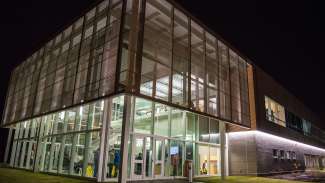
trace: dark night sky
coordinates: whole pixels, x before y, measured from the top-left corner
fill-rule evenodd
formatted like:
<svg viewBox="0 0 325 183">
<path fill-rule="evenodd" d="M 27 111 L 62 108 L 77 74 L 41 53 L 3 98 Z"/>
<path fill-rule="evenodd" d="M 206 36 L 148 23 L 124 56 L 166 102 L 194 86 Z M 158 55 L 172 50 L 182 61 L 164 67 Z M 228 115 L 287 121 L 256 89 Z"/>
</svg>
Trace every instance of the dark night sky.
<svg viewBox="0 0 325 183">
<path fill-rule="evenodd" d="M 325 79 L 323 69 L 325 65 L 323 59 L 325 36 L 325 14 L 324 7 L 321 1 L 279 0 L 261 1 L 257 0 L 253 1 L 249 0 L 242 1 L 234 0 L 178 0 L 186 9 L 248 57 L 255 63 L 270 74 L 320 116 L 325 120 L 325 109 L 322 104 L 325 103 L 325 99 L 322 95 L 325 91 Z M 90 0 L 59 0 L 51 1 L 31 0 L 29 1 L 10 1 L 2 2 L 0 9 L 0 32 L 1 58 L 0 75 L 1 80 L 0 97 L 0 111 L 2 111 L 6 93 L 10 72 L 14 67 L 51 37 L 56 32 L 71 21 L 94 2 Z"/>
</svg>

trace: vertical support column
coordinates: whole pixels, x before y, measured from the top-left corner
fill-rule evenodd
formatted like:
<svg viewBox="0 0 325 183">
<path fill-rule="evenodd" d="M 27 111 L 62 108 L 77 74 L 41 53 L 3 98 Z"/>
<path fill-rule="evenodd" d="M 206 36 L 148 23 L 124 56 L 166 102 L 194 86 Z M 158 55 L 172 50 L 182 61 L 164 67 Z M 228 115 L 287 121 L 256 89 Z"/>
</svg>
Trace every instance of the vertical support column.
<svg viewBox="0 0 325 183">
<path fill-rule="evenodd" d="M 121 150 L 121 159 L 120 170 L 118 180 L 119 183 L 126 183 L 127 178 L 128 160 L 128 145 L 130 130 L 131 112 L 133 103 L 132 100 L 133 97 L 128 95 L 125 95 L 124 100 L 123 120 L 122 123 L 122 131 Z"/>
<path fill-rule="evenodd" d="M 9 152 L 11 144 L 12 138 L 13 127 L 12 129 L 11 127 L 9 130 L 6 146 L 4 160 L 4 162 L 7 163 L 8 159 Z"/>
<path fill-rule="evenodd" d="M 108 154 L 107 152 L 108 148 L 109 132 L 109 131 L 111 120 L 112 99 L 108 99 L 104 101 L 104 114 L 103 119 L 101 132 L 100 149 L 98 168 L 97 178 L 97 182 L 103 182 L 106 180 L 107 164 L 107 158 Z"/>
<path fill-rule="evenodd" d="M 227 170 L 226 153 L 226 135 L 225 130 L 226 132 L 226 126 L 224 122 L 219 121 L 219 125 L 220 141 L 220 151 L 221 157 L 220 155 L 221 161 L 221 179 L 224 180 L 226 175 Z"/>
</svg>

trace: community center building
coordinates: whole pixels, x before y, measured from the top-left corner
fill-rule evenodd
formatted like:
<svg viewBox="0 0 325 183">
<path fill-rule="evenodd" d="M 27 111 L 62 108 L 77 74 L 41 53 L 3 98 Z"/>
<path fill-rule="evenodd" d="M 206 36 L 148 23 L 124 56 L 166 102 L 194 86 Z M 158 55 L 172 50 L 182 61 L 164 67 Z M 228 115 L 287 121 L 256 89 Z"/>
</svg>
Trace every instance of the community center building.
<svg viewBox="0 0 325 183">
<path fill-rule="evenodd" d="M 194 177 L 208 176 L 249 175 L 260 176 L 279 173 L 321 169 L 325 166 L 325 133 L 319 127 L 322 121 L 301 102 L 250 60 L 172 0 L 101 0 L 69 25 L 65 27 L 12 71 L 1 125 L 8 130 L 8 138 L 5 151 L 4 161 L 10 167 L 45 173 L 93 178 L 99 182 L 174 179 L 183 179 L 189 176 L 191 170 Z"/>
</svg>

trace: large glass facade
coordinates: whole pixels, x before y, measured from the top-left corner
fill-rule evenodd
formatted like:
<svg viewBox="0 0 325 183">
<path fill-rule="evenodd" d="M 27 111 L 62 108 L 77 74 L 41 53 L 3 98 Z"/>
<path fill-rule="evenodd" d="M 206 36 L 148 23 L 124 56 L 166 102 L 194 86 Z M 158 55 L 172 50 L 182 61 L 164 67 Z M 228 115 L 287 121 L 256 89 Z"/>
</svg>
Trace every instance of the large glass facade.
<svg viewBox="0 0 325 183">
<path fill-rule="evenodd" d="M 99 4 L 79 19 L 72 25 L 68 27 L 31 56 L 27 60 L 21 64 L 12 72 L 10 84 L 7 96 L 6 109 L 4 113 L 4 123 L 13 122 L 73 105 L 78 104 L 114 93 L 116 67 L 119 35 L 122 5 L 121 1 L 117 0 L 105 0 Z"/>
<path fill-rule="evenodd" d="M 163 101 L 175 104 L 195 111 L 204 113 L 250 127 L 250 119 L 247 71 L 248 63 L 239 55 L 190 17 L 175 7 L 169 1 L 153 0 L 104 0 L 93 8 L 37 51 L 13 71 L 7 96 L 6 109 L 4 113 L 4 123 L 11 123 L 27 119 L 42 114 L 79 104 L 119 92 L 133 93 L 150 97 L 157 101 Z"/>
<path fill-rule="evenodd" d="M 8 125 L 12 125 L 15 132 L 10 161 L 11 166 L 45 172 L 88 177 L 105 177 L 101 180 L 112 180 L 117 178 L 121 172 L 121 152 L 125 146 L 125 137 L 130 137 L 128 142 L 128 178 L 133 179 L 188 176 L 187 165 L 193 161 L 195 176 L 221 175 L 221 142 L 219 125 L 227 121 L 250 126 L 247 74 L 247 62 L 188 15 L 175 7 L 170 1 L 152 0 L 103 0 L 41 48 L 13 71 L 8 92 L 3 122 Z M 123 131 L 126 122 L 130 122 L 130 131 Z M 133 101 L 124 105 L 130 97 Z M 129 135 L 122 138 L 122 134 Z"/>
</svg>

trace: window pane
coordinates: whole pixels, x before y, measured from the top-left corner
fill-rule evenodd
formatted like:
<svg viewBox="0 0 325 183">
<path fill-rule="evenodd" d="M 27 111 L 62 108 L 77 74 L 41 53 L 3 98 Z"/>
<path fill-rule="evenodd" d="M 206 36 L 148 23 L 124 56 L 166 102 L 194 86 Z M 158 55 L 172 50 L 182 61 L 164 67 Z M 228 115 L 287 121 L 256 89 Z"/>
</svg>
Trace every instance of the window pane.
<svg viewBox="0 0 325 183">
<path fill-rule="evenodd" d="M 186 117 L 186 113 L 185 111 L 174 108 L 173 107 L 171 114 L 171 137 L 176 138 L 184 139 L 185 135 L 185 131 L 186 127 L 185 122 Z"/>
<path fill-rule="evenodd" d="M 220 155 L 220 150 L 219 148 L 210 146 L 210 155 L 209 168 L 210 170 L 209 175 L 220 175 L 221 171 L 220 162 L 221 162 Z"/>
<path fill-rule="evenodd" d="M 167 136 L 168 138 L 169 134 L 169 118 L 170 108 L 167 106 L 162 104 L 156 103 L 155 106 L 155 115 L 154 119 L 155 127 L 154 131 L 156 135 Z"/>
<path fill-rule="evenodd" d="M 136 133 L 141 133 L 150 134 L 152 133 L 153 121 L 153 113 L 152 107 L 153 109 L 153 103 L 147 100 L 142 99 L 140 98 L 136 98 L 135 109 L 135 114 L 133 127 L 133 131 Z"/>
<path fill-rule="evenodd" d="M 75 129 L 75 121 L 76 113 L 75 109 L 71 109 L 73 110 L 67 110 L 65 114 L 66 115 L 65 118 L 65 122 L 67 126 L 67 131 L 74 131 Z"/>
<path fill-rule="evenodd" d="M 230 92 L 229 73 L 229 69 L 228 54 L 228 50 L 227 48 L 222 42 L 218 41 L 219 62 L 219 82 L 220 94 L 219 92 L 220 98 L 220 117 L 230 120 L 231 116 L 230 117 L 231 112 L 230 105 Z"/>
<path fill-rule="evenodd" d="M 241 106 L 240 89 L 240 85 L 239 80 L 238 55 L 231 50 L 229 50 L 230 68 L 230 72 L 231 90 L 231 102 L 232 110 L 232 119 L 234 122 L 241 123 Z"/>
<path fill-rule="evenodd" d="M 173 35 L 174 33 L 173 46 L 173 67 L 172 90 L 172 102 L 180 105 L 187 106 L 188 104 L 188 82 L 189 70 L 188 72 L 189 66 L 189 39 L 188 22 L 188 18 L 182 13 L 176 9 L 174 11 L 174 30 Z"/>
<path fill-rule="evenodd" d="M 219 133 L 219 122 L 216 120 L 210 119 L 210 143 L 220 144 L 218 143 L 220 143 L 219 138 L 220 140 Z"/>
<path fill-rule="evenodd" d="M 89 110 L 88 125 L 88 129 L 96 129 L 101 128 L 102 125 L 103 115 L 104 101 L 100 101 L 92 104 L 90 104 Z"/>
<path fill-rule="evenodd" d="M 204 110 L 204 85 L 203 85 L 205 81 L 205 57 L 204 48 L 205 50 L 204 41 L 204 32 L 202 28 L 198 25 L 192 21 L 191 24 L 191 103 L 192 101 L 191 108 L 203 112 Z"/>
<path fill-rule="evenodd" d="M 187 121 L 187 127 L 186 136 L 186 140 L 195 140 L 196 134 L 196 127 L 198 120 L 198 116 L 197 114 L 191 113 L 187 112 L 189 113 L 186 113 Z"/>
<path fill-rule="evenodd" d="M 143 50 L 142 68 L 141 87 L 141 93 L 152 96 L 156 98 L 161 99 L 167 101 L 169 97 L 169 86 L 171 62 L 172 44 L 171 10 L 171 6 L 168 2 L 164 1 L 154 0 L 148 0 L 146 7 L 146 15 L 144 31 Z M 147 61 L 150 65 L 145 65 Z"/>
<path fill-rule="evenodd" d="M 198 169 L 197 167 L 196 175 L 208 175 L 209 173 L 209 165 L 208 167 L 209 159 L 209 146 L 205 145 L 197 145 L 197 163 Z"/>
<path fill-rule="evenodd" d="M 208 142 L 209 142 L 209 118 L 203 116 L 199 116 L 199 135 L 198 133 L 199 137 L 199 141 Z"/>
</svg>

